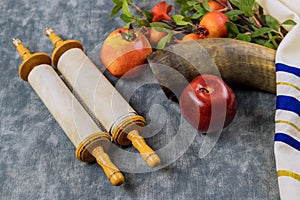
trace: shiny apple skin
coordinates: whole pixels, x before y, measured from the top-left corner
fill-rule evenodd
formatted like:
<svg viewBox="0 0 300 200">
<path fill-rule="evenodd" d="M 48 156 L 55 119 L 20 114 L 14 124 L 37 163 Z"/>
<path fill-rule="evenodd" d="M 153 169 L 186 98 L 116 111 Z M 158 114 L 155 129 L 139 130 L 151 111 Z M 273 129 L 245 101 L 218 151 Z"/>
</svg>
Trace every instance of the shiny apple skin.
<svg viewBox="0 0 300 200">
<path fill-rule="evenodd" d="M 141 31 L 135 31 L 136 37 L 133 41 L 128 41 L 123 38 L 120 32 L 128 33 L 129 30 L 126 28 L 121 28 L 112 32 L 105 40 L 103 44 L 101 49 L 100 56 L 102 62 L 109 72 L 113 75 L 117 77 L 131 78 L 136 76 L 140 74 L 145 68 L 145 64 L 147 63 L 147 56 L 152 53 L 152 49 L 151 45 L 148 40 Z"/>
<path fill-rule="evenodd" d="M 208 31 L 208 35 L 205 37 L 210 38 L 218 38 L 216 37 L 224 38 L 228 36 L 228 31 L 226 26 L 226 22 L 230 21 L 229 20 L 227 16 L 224 13 L 220 12 L 213 11 L 204 15 L 199 24 L 199 25 L 205 27 Z"/>
<path fill-rule="evenodd" d="M 206 134 L 207 132 L 218 131 L 220 126 L 216 127 L 210 126 L 213 124 L 223 124 L 223 128 L 229 125 L 233 120 L 236 113 L 237 105 L 236 98 L 234 93 L 230 87 L 220 78 L 214 75 L 206 74 L 196 77 L 183 91 L 180 98 L 180 107 L 182 114 L 187 121 L 196 129 L 201 133 Z M 212 106 L 215 113 L 220 113 L 216 115 L 217 114 L 212 115 Z M 225 112 L 227 113 L 222 113 L 219 112 Z"/>
</svg>

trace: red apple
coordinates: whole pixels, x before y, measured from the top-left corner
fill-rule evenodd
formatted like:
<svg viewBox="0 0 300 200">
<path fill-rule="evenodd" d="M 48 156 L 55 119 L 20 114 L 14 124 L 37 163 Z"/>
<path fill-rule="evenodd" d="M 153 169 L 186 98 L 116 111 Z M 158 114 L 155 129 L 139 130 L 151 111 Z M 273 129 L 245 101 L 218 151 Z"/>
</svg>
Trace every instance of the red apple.
<svg viewBox="0 0 300 200">
<path fill-rule="evenodd" d="M 230 87 L 220 78 L 214 75 L 206 74 L 197 77 L 184 89 L 181 95 L 180 100 L 180 105 L 181 111 L 184 117 L 194 128 L 203 133 L 215 131 L 220 130 L 225 127 L 231 123 L 235 115 L 236 111 L 236 99 L 234 93 Z"/>
<path fill-rule="evenodd" d="M 119 28 L 108 35 L 103 44 L 101 49 L 100 56 L 102 62 L 109 72 L 113 75 L 117 77 L 130 78 L 134 77 L 138 75 L 145 69 L 145 65 L 143 65 L 147 63 L 147 56 L 152 53 L 152 49 L 151 45 L 148 40 L 140 30 L 136 30 L 125 28 Z"/>
<path fill-rule="evenodd" d="M 227 16 L 224 13 L 220 12 L 213 11 L 204 15 L 199 24 L 201 26 L 207 29 L 208 33 L 207 38 L 214 38 L 219 37 L 223 38 L 228 36 L 228 31 L 226 26 L 226 22 L 230 21 L 229 20 Z"/>
</svg>

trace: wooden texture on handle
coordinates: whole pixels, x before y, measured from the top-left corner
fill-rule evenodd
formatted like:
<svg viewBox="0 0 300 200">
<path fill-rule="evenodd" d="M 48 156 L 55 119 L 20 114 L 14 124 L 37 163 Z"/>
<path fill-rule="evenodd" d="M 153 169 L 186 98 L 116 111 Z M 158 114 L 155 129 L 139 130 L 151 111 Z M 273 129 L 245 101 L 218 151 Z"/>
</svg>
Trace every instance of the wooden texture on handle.
<svg viewBox="0 0 300 200">
<path fill-rule="evenodd" d="M 103 147 L 101 146 L 97 146 L 99 147 L 94 148 L 92 152 L 91 152 L 94 157 L 96 158 L 97 162 L 102 168 L 104 171 L 104 172 L 110 181 L 114 186 L 118 186 L 122 184 L 124 181 L 124 177 L 118 168 L 114 165 L 110 159 L 109 155 L 105 153 Z"/>
<path fill-rule="evenodd" d="M 139 135 L 138 131 L 134 130 L 127 135 L 127 138 L 131 141 L 133 146 L 139 151 L 143 158 L 150 167 L 154 167 L 160 164 L 160 159 L 153 149 L 148 146 L 144 139 L 141 135 Z"/>
</svg>

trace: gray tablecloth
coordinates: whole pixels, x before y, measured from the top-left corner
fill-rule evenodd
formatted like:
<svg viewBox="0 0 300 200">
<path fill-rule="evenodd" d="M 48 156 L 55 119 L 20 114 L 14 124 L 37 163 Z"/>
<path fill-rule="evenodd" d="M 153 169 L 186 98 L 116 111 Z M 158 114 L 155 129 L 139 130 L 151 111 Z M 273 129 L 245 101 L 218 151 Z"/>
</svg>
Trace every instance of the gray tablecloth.
<svg viewBox="0 0 300 200">
<path fill-rule="evenodd" d="M 113 4 L 109 1 L 100 0 L 96 1 L 80 0 L 61 1 L 15 0 L 1 0 L 0 5 L 0 42 L 1 46 L 0 53 L 1 57 L 0 62 L 1 71 L 0 76 L 0 129 L 0 191 L 1 199 L 244 199 L 278 199 L 279 197 L 273 150 L 275 96 L 271 94 L 244 89 L 235 89 L 238 103 L 237 114 L 232 124 L 224 130 L 216 145 L 206 157 L 199 159 L 199 150 L 203 141 L 203 136 L 197 135 L 182 156 L 167 166 L 156 171 L 142 173 L 124 172 L 126 181 L 121 187 L 113 187 L 97 164 L 88 164 L 78 161 L 75 156 L 75 148 L 68 139 L 30 86 L 19 78 L 17 69 L 22 61 L 10 41 L 14 37 L 20 37 L 26 46 L 33 52 L 42 51 L 51 54 L 53 47 L 43 33 L 45 27 L 53 27 L 63 39 L 76 39 L 82 42 L 86 52 L 92 57 L 96 54 L 94 50 L 113 29 L 121 27 L 123 23 L 118 19 L 109 19 L 109 14 Z M 131 105 L 154 126 L 163 118 L 164 124 L 155 136 L 147 138 L 148 143 L 155 149 L 160 148 L 167 137 L 175 133 L 178 126 L 178 122 L 181 117 L 178 104 L 167 99 L 157 85 L 149 84 L 138 89 L 130 98 Z M 126 90 L 121 87 L 120 92 L 126 96 Z M 162 117 L 160 108 L 164 108 L 164 114 Z M 115 84 L 117 80 L 109 77 Z M 128 151 L 135 151 L 129 146 Z M 143 5 L 148 3 L 144 0 Z"/>
</svg>

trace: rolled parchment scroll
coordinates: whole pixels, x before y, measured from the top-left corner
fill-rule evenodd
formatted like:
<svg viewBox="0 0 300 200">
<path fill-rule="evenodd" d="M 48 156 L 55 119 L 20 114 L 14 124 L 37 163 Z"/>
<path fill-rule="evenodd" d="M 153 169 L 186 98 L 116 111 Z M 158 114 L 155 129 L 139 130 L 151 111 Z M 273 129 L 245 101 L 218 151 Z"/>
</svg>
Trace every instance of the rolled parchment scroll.
<svg viewBox="0 0 300 200">
<path fill-rule="evenodd" d="M 64 41 L 55 34 L 54 30 L 47 27 L 45 32 L 52 42 L 55 48 L 52 54 L 52 63 L 62 74 L 94 115 L 110 133 L 114 142 L 119 145 L 126 146 L 132 144 L 140 153 L 146 162 L 151 167 L 155 167 L 160 163 L 160 159 L 156 153 L 149 147 L 142 136 L 138 132 L 140 128 L 146 124 L 145 120 L 142 116 L 138 115 L 135 111 L 99 70 L 83 51 L 81 43 L 75 40 L 68 40 Z"/>
<path fill-rule="evenodd" d="M 13 39 L 13 43 L 22 58 L 23 61 L 19 69 L 19 74 L 22 79 L 28 82 L 46 106 L 52 115 L 56 120 L 65 133 L 77 149 L 76 151 L 76 155 L 79 160 L 85 162 L 93 162 L 96 160 L 98 164 L 102 167 L 106 175 L 112 184 L 117 186 L 122 184 L 124 181 L 124 177 L 117 167 L 112 163 L 109 157 L 105 152 L 109 147 L 110 143 L 110 135 L 100 129 L 74 96 L 51 66 L 51 59 L 46 53 L 37 53 L 31 54 L 27 48 L 25 48 L 20 39 Z"/>
</svg>

